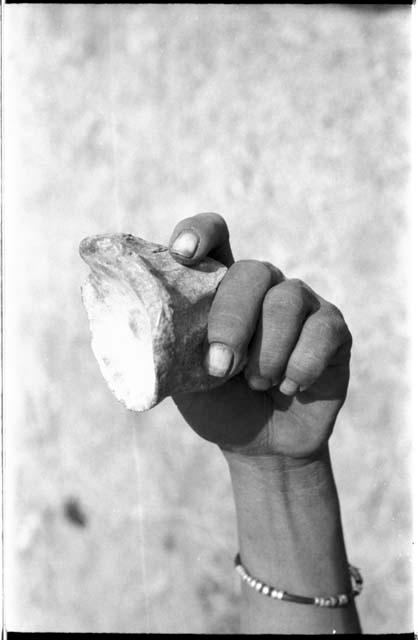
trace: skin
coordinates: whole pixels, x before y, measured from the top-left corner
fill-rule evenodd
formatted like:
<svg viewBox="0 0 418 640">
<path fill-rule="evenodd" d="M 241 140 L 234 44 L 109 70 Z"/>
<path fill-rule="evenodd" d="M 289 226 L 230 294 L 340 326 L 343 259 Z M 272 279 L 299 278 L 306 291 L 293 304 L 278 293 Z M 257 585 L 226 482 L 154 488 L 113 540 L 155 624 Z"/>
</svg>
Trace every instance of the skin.
<svg viewBox="0 0 418 640">
<path fill-rule="evenodd" d="M 210 375 L 224 379 L 224 384 L 208 392 L 176 395 L 173 399 L 185 419 L 197 434 L 221 447 L 229 467 L 235 500 L 241 558 L 251 574 L 272 585 L 300 595 L 331 595 L 351 591 L 338 501 L 328 449 L 328 441 L 347 393 L 352 338 L 341 312 L 300 280 L 286 278 L 280 269 L 268 263 L 252 260 L 234 262 L 226 221 L 216 213 L 204 213 L 181 221 L 174 229 L 169 244 L 171 254 L 181 264 L 192 267 L 206 256 L 214 257 L 229 268 L 216 293 L 208 319 L 208 346 L 204 364 Z M 354 603 L 344 608 L 328 609 L 271 600 L 243 584 L 241 625 L 243 633 L 348 633 L 361 631 Z"/>
</svg>

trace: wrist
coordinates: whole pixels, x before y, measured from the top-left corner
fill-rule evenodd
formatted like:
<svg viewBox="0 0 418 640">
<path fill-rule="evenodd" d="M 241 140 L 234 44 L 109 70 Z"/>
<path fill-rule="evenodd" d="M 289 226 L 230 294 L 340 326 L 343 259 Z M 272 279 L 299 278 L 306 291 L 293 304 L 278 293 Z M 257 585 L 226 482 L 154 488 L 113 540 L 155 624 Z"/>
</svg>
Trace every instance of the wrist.
<svg viewBox="0 0 418 640">
<path fill-rule="evenodd" d="M 350 588 L 347 560 L 344 546 L 338 499 L 327 447 L 315 459 L 299 460 L 281 456 L 262 456 L 254 458 L 228 452 L 226 456 L 232 481 L 236 508 L 240 553 L 248 568 L 263 580 L 301 594 L 343 592 Z"/>
<path fill-rule="evenodd" d="M 329 454 L 328 444 L 314 456 L 307 458 L 297 458 L 281 454 L 261 455 L 247 455 L 223 449 L 222 452 L 228 465 L 233 486 L 245 485 L 251 483 L 261 484 L 265 482 L 268 486 L 273 481 L 275 489 L 289 489 L 293 491 L 305 488 L 312 488 L 323 480 L 325 474 L 328 478 L 331 471 L 331 463 Z"/>
</svg>

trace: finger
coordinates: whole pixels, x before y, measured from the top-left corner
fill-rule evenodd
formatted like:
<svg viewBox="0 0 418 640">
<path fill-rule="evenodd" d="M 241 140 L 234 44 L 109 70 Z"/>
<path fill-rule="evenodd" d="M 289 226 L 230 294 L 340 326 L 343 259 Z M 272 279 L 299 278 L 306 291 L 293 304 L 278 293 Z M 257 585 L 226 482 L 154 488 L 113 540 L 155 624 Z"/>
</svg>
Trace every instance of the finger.
<svg viewBox="0 0 418 640">
<path fill-rule="evenodd" d="M 298 340 L 289 358 L 285 373 L 285 378 L 279 388 L 281 392 L 292 396 L 300 386 L 303 391 L 321 377 L 327 367 L 333 364 L 337 354 L 342 353 L 342 347 L 346 346 L 349 350 L 351 346 L 351 335 L 341 313 L 333 305 L 328 304 L 319 308 L 316 312 L 309 316 L 304 324 Z"/>
<path fill-rule="evenodd" d="M 269 290 L 264 298 L 261 315 L 259 320 L 254 338 L 250 346 L 248 361 L 245 371 L 245 375 L 251 388 L 262 391 L 270 388 L 281 379 L 286 368 L 289 357 L 297 342 L 305 320 L 308 314 L 315 308 L 316 300 L 312 292 L 297 280 L 285 280 Z"/>
<path fill-rule="evenodd" d="M 169 242 L 169 247 L 171 255 L 179 262 L 188 266 L 191 266 L 196 264 L 207 256 L 211 257 L 229 267 L 234 261 L 229 242 L 229 233 L 227 225 L 224 219 L 219 214 L 213 213 L 201 213 L 183 220 L 176 225 Z"/>
<path fill-rule="evenodd" d="M 246 357 L 246 350 L 255 330 L 263 299 L 266 293 L 277 280 L 278 275 L 264 263 L 251 260 L 246 260 L 234 263 L 224 277 L 220 284 L 211 307 L 208 320 L 208 336 L 209 348 L 205 362 L 206 368 L 211 375 L 221 377 L 237 373 Z"/>
</svg>

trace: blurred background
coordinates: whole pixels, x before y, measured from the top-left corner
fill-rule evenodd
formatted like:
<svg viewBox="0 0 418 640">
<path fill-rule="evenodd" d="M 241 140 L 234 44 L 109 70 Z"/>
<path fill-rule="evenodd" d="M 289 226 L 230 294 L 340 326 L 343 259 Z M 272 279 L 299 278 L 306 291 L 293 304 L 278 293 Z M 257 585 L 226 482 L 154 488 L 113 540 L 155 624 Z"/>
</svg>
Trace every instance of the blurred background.
<svg viewBox="0 0 418 640">
<path fill-rule="evenodd" d="M 4 234 L 5 287 L 6 559 L 6 624 L 10 631 L 237 633 L 240 583 L 232 567 L 237 545 L 232 496 L 226 465 L 217 449 L 188 430 L 169 398 L 146 414 L 127 412 L 109 392 L 91 352 L 89 330 L 79 291 L 88 269 L 77 253 L 81 238 L 96 233 L 126 232 L 165 244 L 177 220 L 201 211 L 217 211 L 227 217 L 236 258 L 268 259 L 290 276 L 301 278 L 342 309 L 354 337 L 351 389 L 331 443 L 349 558 L 364 573 L 365 587 L 358 603 L 365 633 L 411 632 L 411 508 L 408 428 L 406 254 L 408 231 L 405 213 L 408 172 L 409 8 L 393 6 L 381 11 L 344 5 L 38 5 L 5 6 L 5 128 L 6 170 Z"/>
</svg>

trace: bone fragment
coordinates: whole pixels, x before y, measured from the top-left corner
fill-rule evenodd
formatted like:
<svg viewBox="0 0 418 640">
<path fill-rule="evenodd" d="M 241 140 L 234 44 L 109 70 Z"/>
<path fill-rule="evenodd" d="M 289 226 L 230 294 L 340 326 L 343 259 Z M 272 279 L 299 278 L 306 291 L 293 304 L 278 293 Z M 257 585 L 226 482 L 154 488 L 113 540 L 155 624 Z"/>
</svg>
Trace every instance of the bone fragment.
<svg viewBox="0 0 418 640">
<path fill-rule="evenodd" d="M 167 248 L 127 234 L 111 234 L 85 238 L 80 245 L 80 255 L 90 267 L 91 272 L 82 288 L 82 298 L 89 319 L 92 338 L 92 348 L 102 373 L 111 391 L 129 410 L 142 411 L 150 409 L 166 397 L 175 393 L 205 390 L 218 386 L 222 382 L 208 375 L 202 365 L 206 346 L 208 313 L 217 288 L 226 271 L 224 266 L 209 257 L 194 268 L 181 266 L 171 256 Z"/>
</svg>

